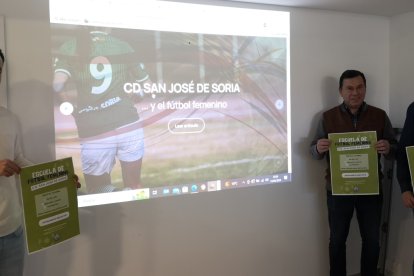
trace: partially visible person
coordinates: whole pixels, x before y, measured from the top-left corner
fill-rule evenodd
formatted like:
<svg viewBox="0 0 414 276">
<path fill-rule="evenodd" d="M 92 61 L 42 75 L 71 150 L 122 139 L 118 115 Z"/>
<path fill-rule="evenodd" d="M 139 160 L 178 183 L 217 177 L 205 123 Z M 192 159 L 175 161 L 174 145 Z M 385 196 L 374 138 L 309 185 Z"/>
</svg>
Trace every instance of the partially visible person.
<svg viewBox="0 0 414 276">
<path fill-rule="evenodd" d="M 18 186 L 15 175 L 20 173 L 20 167 L 32 164 L 23 155 L 21 145 L 21 140 L 17 118 L 4 107 L 0 107 L 0 276 L 18 276 L 23 274 L 24 252 L 24 240 L 22 224 L 22 212 L 20 202 Z M 0 51 L 0 83 L 2 69 L 5 62 L 5 55 Z"/>
<path fill-rule="evenodd" d="M 86 33 L 84 37 L 77 37 L 64 42 L 58 52 L 55 63 L 54 84 L 54 90 L 62 95 L 67 83 L 75 83 L 76 96 L 72 100 L 74 109 L 72 114 L 76 122 L 78 134 L 80 139 L 82 167 L 88 193 L 102 193 L 115 191 L 121 189 L 112 184 L 111 173 L 117 159 L 121 162 L 122 178 L 125 189 L 136 189 L 141 187 L 141 169 L 144 152 L 144 131 L 135 104 L 140 98 L 140 93 L 128 93 L 124 91 L 124 84 L 134 82 L 141 86 L 152 83 L 142 63 L 134 60 L 134 50 L 128 43 L 109 34 L 107 30 L 95 30 Z"/>
<path fill-rule="evenodd" d="M 4 107 L 0 107 L 0 276 L 19 276 L 23 275 L 24 258 L 24 240 L 22 222 L 23 223 L 21 201 L 19 195 L 18 182 L 15 177 L 20 173 L 21 167 L 32 165 L 32 163 L 24 157 L 21 145 L 21 135 L 17 118 Z M 0 48 L 0 83 L 3 66 L 5 62 L 5 57 Z M 74 178 L 75 185 L 80 188 L 77 174 Z"/>
<path fill-rule="evenodd" d="M 414 146 L 414 102 L 409 105 L 406 113 L 406 117 L 405 121 L 400 138 L 399 143 L 397 159 L 397 179 L 399 183 L 402 195 L 402 201 L 405 207 L 413 209 L 413 215 L 414 213 L 414 203 L 413 184 L 411 181 L 411 177 L 408 160 L 406 152 L 406 147 L 410 146 Z M 414 259 L 412 268 L 414 276 Z"/>
<path fill-rule="evenodd" d="M 379 108 L 366 104 L 365 100 L 366 90 L 366 78 L 362 72 L 355 70 L 347 70 L 342 73 L 339 82 L 339 92 L 343 100 L 343 103 L 324 112 L 318 126 L 315 137 L 310 146 L 312 157 L 319 160 L 325 158 L 327 159 L 326 180 L 328 216 L 330 232 L 329 250 L 330 276 L 346 276 L 346 243 L 354 211 L 356 211 L 362 242 L 362 247 L 360 263 L 360 276 L 376 276 L 380 249 L 380 227 L 382 203 L 381 180 L 380 184 L 380 195 L 333 195 L 331 188 L 329 153 L 331 142 L 328 138 L 328 133 L 339 133 L 369 131 L 376 131 L 377 141 L 374 146 L 379 156 L 382 155 L 386 158 L 393 158 L 397 149 L 397 143 L 391 123 L 386 113 Z M 379 179 L 382 179 L 380 158 L 378 158 L 378 167 Z"/>
<path fill-rule="evenodd" d="M 407 157 L 406 152 L 406 147 L 410 146 L 414 146 L 414 101 L 408 108 L 406 113 L 406 117 L 403 129 L 398 143 L 399 147 L 397 158 L 397 177 L 401 190 L 402 196 L 402 200 L 405 207 L 410 208 L 414 208 L 414 200 L 413 189 L 411 180 L 411 176 Z"/>
</svg>

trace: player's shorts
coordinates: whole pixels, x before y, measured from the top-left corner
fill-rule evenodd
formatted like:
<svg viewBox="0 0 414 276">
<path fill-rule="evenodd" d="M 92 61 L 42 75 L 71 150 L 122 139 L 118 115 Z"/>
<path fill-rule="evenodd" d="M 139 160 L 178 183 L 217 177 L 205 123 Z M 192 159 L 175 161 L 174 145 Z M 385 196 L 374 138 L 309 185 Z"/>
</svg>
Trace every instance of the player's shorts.
<svg viewBox="0 0 414 276">
<path fill-rule="evenodd" d="M 121 131 L 117 134 L 102 138 L 92 140 L 90 139 L 81 142 L 81 156 L 83 173 L 90 175 L 101 175 L 105 173 L 110 173 L 116 162 L 116 158 L 125 162 L 132 162 L 143 158 L 144 150 L 144 133 L 142 128 L 138 128 L 124 133 Z"/>
</svg>

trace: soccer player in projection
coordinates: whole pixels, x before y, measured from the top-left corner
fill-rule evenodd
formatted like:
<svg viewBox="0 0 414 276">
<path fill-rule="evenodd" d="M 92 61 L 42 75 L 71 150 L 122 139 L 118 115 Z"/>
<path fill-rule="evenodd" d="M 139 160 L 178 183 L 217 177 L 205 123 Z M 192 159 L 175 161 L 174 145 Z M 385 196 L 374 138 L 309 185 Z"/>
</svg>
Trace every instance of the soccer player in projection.
<svg viewBox="0 0 414 276">
<path fill-rule="evenodd" d="M 58 52 L 54 65 L 55 69 L 53 87 L 56 92 L 62 92 L 70 81 L 74 82 L 76 99 L 61 105 L 64 111 L 73 115 L 76 123 L 81 146 L 81 152 L 82 168 L 88 193 L 102 193 L 116 191 L 121 189 L 112 184 L 111 173 L 117 158 L 120 162 L 124 186 L 122 189 L 136 189 L 141 187 L 140 179 L 142 160 L 144 152 L 144 133 L 135 104 L 143 93 L 126 93 L 123 88 L 125 83 L 137 83 L 142 84 L 151 80 L 142 63 L 134 61 L 134 49 L 126 42 L 116 38 L 107 31 L 95 30 L 87 32 L 82 36 L 71 39 L 63 43 Z"/>
</svg>

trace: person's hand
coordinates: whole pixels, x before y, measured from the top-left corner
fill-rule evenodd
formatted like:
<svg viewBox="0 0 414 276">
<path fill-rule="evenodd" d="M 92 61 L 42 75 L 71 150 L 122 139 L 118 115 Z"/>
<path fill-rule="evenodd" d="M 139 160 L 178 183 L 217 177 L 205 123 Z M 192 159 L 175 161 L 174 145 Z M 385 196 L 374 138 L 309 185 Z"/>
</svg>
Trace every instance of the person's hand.
<svg viewBox="0 0 414 276">
<path fill-rule="evenodd" d="M 0 161 L 0 176 L 2 176 L 9 177 L 20 173 L 20 167 L 14 162 L 8 159 L 5 159 Z"/>
<path fill-rule="evenodd" d="M 317 141 L 316 148 L 319 154 L 322 154 L 328 151 L 331 143 L 329 139 L 322 138 Z"/>
<path fill-rule="evenodd" d="M 388 141 L 383 139 L 376 142 L 374 146 L 378 153 L 383 154 L 385 155 L 389 153 L 390 149 L 390 145 Z"/>
<path fill-rule="evenodd" d="M 74 183 L 77 189 L 81 188 L 81 185 L 79 181 L 79 178 L 75 173 L 73 177 Z"/>
<path fill-rule="evenodd" d="M 410 208 L 414 208 L 414 196 L 412 192 L 410 191 L 406 191 L 402 193 L 402 200 L 405 207 Z"/>
</svg>

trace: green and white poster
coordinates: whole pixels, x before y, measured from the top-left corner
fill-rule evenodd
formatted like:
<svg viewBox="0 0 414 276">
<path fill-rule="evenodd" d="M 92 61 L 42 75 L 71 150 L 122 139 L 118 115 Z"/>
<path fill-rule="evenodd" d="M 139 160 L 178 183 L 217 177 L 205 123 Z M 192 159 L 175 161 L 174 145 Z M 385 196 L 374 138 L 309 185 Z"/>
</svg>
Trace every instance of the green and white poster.
<svg viewBox="0 0 414 276">
<path fill-rule="evenodd" d="M 74 172 L 72 158 L 66 158 L 50 162 L 39 164 L 22 168 L 20 175 L 25 227 L 26 231 L 28 254 L 32 253 L 60 243 L 73 237 L 80 234 L 78 214 L 77 197 L 77 189 L 74 180 Z"/>
<path fill-rule="evenodd" d="M 411 178 L 411 182 L 414 190 L 414 146 L 409 146 L 405 148 L 407 149 L 406 150 L 407 156 L 409 167 Z"/>
<path fill-rule="evenodd" d="M 378 158 L 377 152 L 374 146 L 377 140 L 376 131 L 368 131 L 366 132 L 332 133 L 327 135 L 331 142 L 329 153 L 330 155 L 331 182 L 332 188 L 332 194 L 337 195 L 366 195 L 379 194 Z"/>
</svg>

